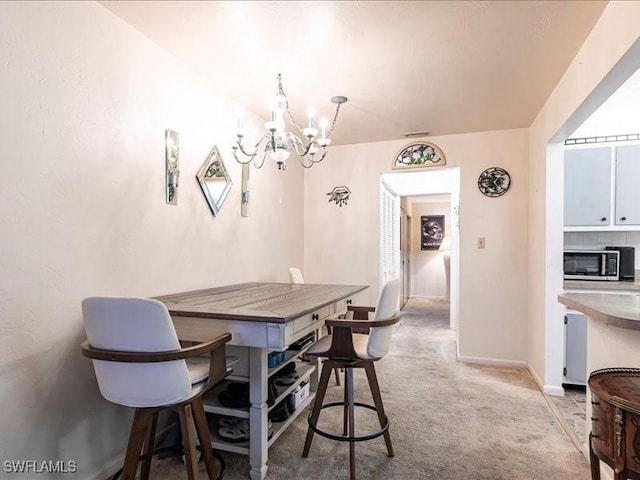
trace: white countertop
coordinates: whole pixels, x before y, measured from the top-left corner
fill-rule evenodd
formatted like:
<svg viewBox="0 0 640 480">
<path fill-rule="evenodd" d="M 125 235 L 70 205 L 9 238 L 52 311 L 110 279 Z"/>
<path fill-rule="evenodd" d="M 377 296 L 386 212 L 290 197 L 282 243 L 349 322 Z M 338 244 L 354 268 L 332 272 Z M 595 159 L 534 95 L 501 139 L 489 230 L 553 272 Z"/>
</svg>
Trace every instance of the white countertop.
<svg viewBox="0 0 640 480">
<path fill-rule="evenodd" d="M 640 330 L 640 295 L 587 292 L 581 292 L 577 293 L 565 293 L 558 296 L 558 301 L 565 305 L 607 325 L 634 330 Z"/>
</svg>

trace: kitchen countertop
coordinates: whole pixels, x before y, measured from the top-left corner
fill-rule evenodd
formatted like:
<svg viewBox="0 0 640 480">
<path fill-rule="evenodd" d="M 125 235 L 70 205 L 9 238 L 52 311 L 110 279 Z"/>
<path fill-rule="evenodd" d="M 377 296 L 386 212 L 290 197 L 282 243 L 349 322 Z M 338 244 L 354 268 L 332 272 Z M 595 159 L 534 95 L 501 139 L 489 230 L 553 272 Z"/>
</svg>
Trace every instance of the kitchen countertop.
<svg viewBox="0 0 640 480">
<path fill-rule="evenodd" d="M 640 293 L 640 277 L 636 275 L 636 281 L 600 281 L 578 280 L 563 280 L 563 288 L 566 290 L 610 290 L 614 291 L 618 290 L 637 291 Z"/>
<path fill-rule="evenodd" d="M 606 325 L 633 330 L 640 330 L 640 295 L 603 293 L 594 293 L 581 292 L 577 293 L 565 293 L 558 296 L 558 301 L 570 308 L 579 311 L 592 318 L 602 322 Z"/>
</svg>

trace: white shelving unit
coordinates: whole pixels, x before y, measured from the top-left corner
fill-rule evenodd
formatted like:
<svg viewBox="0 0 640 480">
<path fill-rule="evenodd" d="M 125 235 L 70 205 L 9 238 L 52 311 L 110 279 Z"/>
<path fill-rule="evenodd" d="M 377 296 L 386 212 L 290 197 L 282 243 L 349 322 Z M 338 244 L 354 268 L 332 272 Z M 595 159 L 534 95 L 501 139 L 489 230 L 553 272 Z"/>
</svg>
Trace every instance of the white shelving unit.
<svg viewBox="0 0 640 480">
<path fill-rule="evenodd" d="M 292 385 L 286 386 L 276 386 L 278 394 L 273 405 L 268 408 L 269 412 L 274 408 L 290 394 L 302 383 L 308 382 L 316 367 L 303 361 L 298 361 L 306 349 L 298 351 L 290 350 L 285 350 L 285 359 L 275 367 L 267 369 L 269 378 L 275 375 L 289 363 L 296 362 L 296 370 L 298 377 Z M 216 415 L 237 417 L 249 420 L 249 407 L 243 408 L 232 408 L 223 406 L 218 399 L 218 395 L 230 381 L 243 382 L 249 382 L 249 377 L 229 375 L 227 380 L 210 391 L 203 398 L 204 407 L 205 411 Z M 308 407 L 315 397 L 315 392 L 310 392 L 309 396 L 304 400 L 284 422 L 272 422 L 273 434 L 267 443 L 269 448 L 288 426 Z M 250 454 L 249 441 L 238 443 L 227 442 L 220 438 L 215 428 L 211 430 L 212 445 L 216 449 L 246 455 Z"/>
</svg>

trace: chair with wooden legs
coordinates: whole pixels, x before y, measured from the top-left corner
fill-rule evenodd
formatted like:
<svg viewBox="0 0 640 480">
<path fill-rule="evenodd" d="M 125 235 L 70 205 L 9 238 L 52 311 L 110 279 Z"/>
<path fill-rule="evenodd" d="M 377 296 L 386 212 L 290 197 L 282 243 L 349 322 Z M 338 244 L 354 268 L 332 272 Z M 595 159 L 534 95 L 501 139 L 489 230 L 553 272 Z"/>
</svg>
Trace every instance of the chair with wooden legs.
<svg viewBox="0 0 640 480">
<path fill-rule="evenodd" d="M 305 282 L 304 278 L 300 270 L 296 267 L 292 267 L 288 270 L 289 274 L 290 282 L 294 284 L 304 284 Z M 340 380 L 339 372 L 337 369 L 334 371 L 336 383 L 339 387 L 341 385 Z M 327 331 L 329 335 L 331 332 L 331 327 L 327 326 Z"/>
<path fill-rule="evenodd" d="M 181 428 L 186 468 L 189 480 L 198 480 L 199 472 L 197 462 L 194 428 L 197 433 L 209 479 L 217 480 L 225 470 L 219 455 L 220 469 L 213 451 L 202 399 L 203 394 L 224 379 L 227 374 L 225 344 L 231 340 L 231 334 L 221 333 L 208 341 L 181 349 L 170 315 L 163 303 L 152 299 L 134 298 L 90 297 L 81 302 L 87 339 L 82 345 L 82 354 L 92 360 L 101 394 L 109 402 L 136 408 L 122 472 L 123 480 L 133 480 L 142 458 L 140 480 L 148 480 L 154 446 L 158 413 L 167 407 L 177 410 Z"/>
<path fill-rule="evenodd" d="M 362 320 L 354 319 L 354 310 L 349 311 L 346 318 L 327 319 L 326 324 L 332 328 L 332 334 L 319 340 L 307 351 L 307 355 L 325 358 L 313 408 L 308 419 L 309 425 L 302 455 L 307 458 L 315 432 L 329 439 L 350 442 L 350 479 L 355 480 L 355 443 L 383 436 L 389 458 L 394 456 L 389 429 L 389 420 L 385 413 L 375 370 L 374 363 L 384 357 L 389 351 L 393 327 L 401 318 L 398 308 L 399 298 L 399 280 L 393 280 L 384 286 L 371 320 Z M 343 405 L 343 435 L 337 435 L 326 432 L 316 428 L 321 409 Z M 375 410 L 380 424 L 380 430 L 370 434 L 361 436 L 355 436 L 355 406 Z M 335 368 L 345 368 L 344 402 L 323 403 L 331 370 Z M 363 368 L 366 373 L 374 404 L 374 406 L 356 402 L 354 398 L 354 378 L 353 373 L 355 368 Z M 364 328 L 369 328 L 369 334 L 354 333 L 354 330 L 360 331 Z M 354 309 L 361 313 L 371 309 Z"/>
<path fill-rule="evenodd" d="M 289 274 L 290 282 L 296 284 L 301 284 L 305 283 L 304 278 L 300 270 L 296 267 L 293 267 L 289 268 Z"/>
</svg>

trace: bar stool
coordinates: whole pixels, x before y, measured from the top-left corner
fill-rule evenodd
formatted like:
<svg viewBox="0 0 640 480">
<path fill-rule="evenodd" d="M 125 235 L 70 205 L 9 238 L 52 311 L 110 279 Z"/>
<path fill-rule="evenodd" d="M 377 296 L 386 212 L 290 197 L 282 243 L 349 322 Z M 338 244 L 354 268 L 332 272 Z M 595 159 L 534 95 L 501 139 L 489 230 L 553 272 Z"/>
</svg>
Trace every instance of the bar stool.
<svg viewBox="0 0 640 480">
<path fill-rule="evenodd" d="M 387 282 L 382 291 L 372 320 L 361 320 L 353 319 L 353 310 L 347 312 L 347 318 L 328 319 L 324 322 L 333 329 L 331 335 L 322 338 L 307 351 L 307 355 L 325 358 L 314 405 L 308 420 L 309 425 L 302 456 L 307 457 L 315 433 L 333 440 L 350 442 L 350 479 L 355 480 L 355 442 L 370 440 L 383 435 L 389 457 L 393 457 L 394 453 L 389 432 L 389 421 L 385 413 L 375 370 L 374 363 L 384 357 L 389 351 L 393 327 L 401 319 L 398 308 L 399 296 L 399 279 Z M 343 435 L 336 435 L 317 429 L 317 423 L 321 409 L 342 406 L 344 422 Z M 362 436 L 355 436 L 355 406 L 376 411 L 381 429 L 371 434 Z M 323 403 L 331 372 L 335 368 L 345 368 L 344 402 Z M 364 368 L 373 398 L 374 406 L 354 401 L 354 381 L 353 368 Z M 370 328 L 368 335 L 353 332 L 354 328 L 358 330 L 364 328 Z"/>
<path fill-rule="evenodd" d="M 123 480 L 134 480 L 139 460 L 143 459 L 140 480 L 148 480 L 154 447 L 158 413 L 167 407 L 177 410 L 179 416 L 188 478 L 194 480 L 198 479 L 194 425 L 198 435 L 209 479 L 216 480 L 224 475 L 224 461 L 213 449 L 203 406 L 202 395 L 225 378 L 229 372 L 226 365 L 225 344 L 231 340 L 230 333 L 223 333 L 208 341 L 189 347 L 181 348 L 170 316 L 165 305 L 158 301 L 144 298 L 91 297 L 83 300 L 82 307 L 87 339 L 82 345 L 82 354 L 92 360 L 101 395 L 108 401 L 136 409 L 122 472 Z M 216 466 L 215 457 L 220 463 L 220 469 Z M 140 456 L 144 443 L 144 456 Z"/>
</svg>

